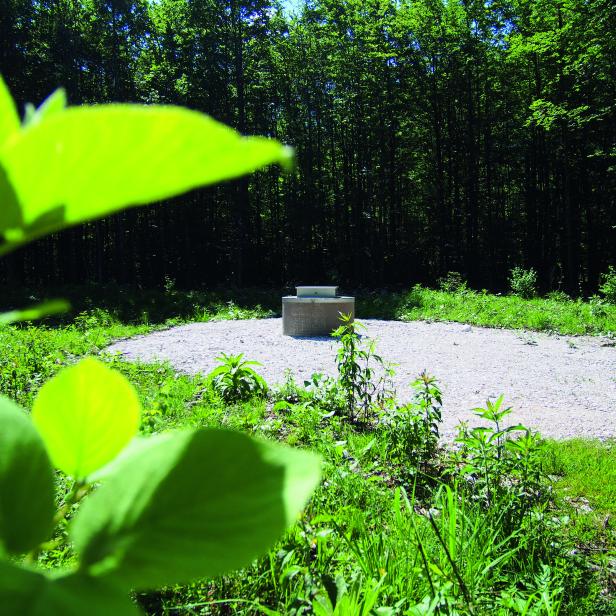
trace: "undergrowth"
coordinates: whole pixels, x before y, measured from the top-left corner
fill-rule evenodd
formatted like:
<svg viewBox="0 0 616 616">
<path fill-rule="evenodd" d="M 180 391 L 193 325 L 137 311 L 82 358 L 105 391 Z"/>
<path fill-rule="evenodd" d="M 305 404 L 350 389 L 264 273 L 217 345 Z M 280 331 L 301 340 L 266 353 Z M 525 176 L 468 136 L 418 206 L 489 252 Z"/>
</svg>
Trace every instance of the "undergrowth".
<svg viewBox="0 0 616 616">
<path fill-rule="evenodd" d="M 339 615 L 372 614 L 615 614 L 616 542 L 614 531 L 616 460 L 614 444 L 580 440 L 543 442 L 538 435 L 524 429 L 502 430 L 502 419 L 508 410 L 503 400 L 491 401 L 477 411 L 484 427 L 468 430 L 462 427 L 456 444 L 443 449 L 438 439 L 441 397 L 438 381 L 424 374 L 413 384 L 415 395 L 411 404 L 399 405 L 393 392 L 376 395 L 376 390 L 365 387 L 349 413 L 349 392 L 356 394 L 352 378 L 366 379 L 365 358 L 355 352 L 340 357 L 342 376 L 351 359 L 359 365 L 346 373 L 346 386 L 339 380 L 317 375 L 297 384 L 290 375 L 266 397 L 224 398 L 207 377 L 179 375 L 167 364 L 128 363 L 117 357 L 106 357 L 134 383 L 143 402 L 142 433 L 158 433 L 173 427 L 223 426 L 319 451 L 325 460 L 324 481 L 296 526 L 268 553 L 247 569 L 213 580 L 137 595 L 136 600 L 149 614 L 295 614 Z M 10 327 L 0 328 L 0 390 L 28 407 L 37 388 L 61 367 L 84 354 L 100 352 L 113 338 L 149 331 L 153 324 L 123 324 L 116 314 L 103 310 L 86 312 L 62 326 Z M 40 556 L 43 565 L 56 566 L 71 562 L 71 546 L 60 543 Z M 441 292 L 414 289 L 426 301 Z"/>
<path fill-rule="evenodd" d="M 491 327 L 539 330 L 569 335 L 584 334 L 616 335 L 616 305 L 609 294 L 613 278 L 606 274 L 603 294 L 586 299 L 573 299 L 561 292 L 552 292 L 543 297 L 525 299 L 518 295 L 503 295 L 470 289 L 457 272 L 453 272 L 440 281 L 440 291 L 416 285 L 405 292 L 378 291 L 362 289 L 344 290 L 356 296 L 356 312 L 363 318 L 379 318 L 383 319 L 453 321 Z M 260 318 L 280 315 L 280 298 L 292 289 L 231 289 L 211 291 L 203 290 L 186 291 L 176 289 L 171 280 L 163 289 L 137 289 L 116 285 L 63 287 L 42 295 L 38 292 L 3 289 L 0 295 L 0 310 L 33 303 L 53 296 L 69 298 L 73 308 L 69 315 L 45 321 L 54 325 L 69 325 L 80 315 L 99 324 L 110 320 L 118 325 L 138 327 L 167 327 L 183 323 L 225 319 Z M 128 329 L 126 333 L 116 332 L 113 338 L 131 334 Z"/>
<path fill-rule="evenodd" d="M 464 284 L 457 292 L 434 290 L 415 285 L 409 292 L 393 295 L 371 294 L 359 304 L 358 314 L 369 316 L 380 316 L 410 321 L 416 320 L 454 321 L 475 325 L 491 327 L 538 330 L 570 335 L 587 334 L 616 334 L 616 306 L 596 296 L 586 301 L 580 299 L 574 300 L 559 294 L 528 299 L 515 295 L 498 295 L 470 290 Z"/>
</svg>

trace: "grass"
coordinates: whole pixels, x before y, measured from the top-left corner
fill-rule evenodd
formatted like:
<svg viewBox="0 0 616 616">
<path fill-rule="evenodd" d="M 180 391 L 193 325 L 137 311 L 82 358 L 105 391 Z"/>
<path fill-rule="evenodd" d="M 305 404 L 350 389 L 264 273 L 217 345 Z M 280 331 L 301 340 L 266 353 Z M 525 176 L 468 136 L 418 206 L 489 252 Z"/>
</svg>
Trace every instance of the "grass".
<svg viewBox="0 0 616 616">
<path fill-rule="evenodd" d="M 564 442 L 548 441 L 544 459 L 545 468 L 547 472 L 558 477 L 557 485 L 560 491 L 572 499 L 581 498 L 588 499 L 591 507 L 600 513 L 616 518 L 616 439 L 604 442 L 590 439 L 572 439 Z"/>
<path fill-rule="evenodd" d="M 358 317 L 365 318 L 454 321 L 489 327 L 524 329 L 553 332 L 565 335 L 593 334 L 616 335 L 616 306 L 594 297 L 589 300 L 571 299 L 562 294 L 526 299 L 513 295 L 503 295 L 475 291 L 462 287 L 457 291 L 440 291 L 415 285 L 410 291 L 399 292 L 355 290 Z M 218 319 L 257 318 L 280 315 L 281 306 L 280 297 L 291 290 L 271 289 L 230 289 L 211 291 L 185 291 L 176 289 L 169 281 L 164 289 L 137 290 L 116 285 L 64 287 L 48 292 L 44 298 L 38 292 L 24 291 L 2 293 L 0 312 L 50 297 L 64 297 L 70 300 L 74 310 L 66 318 L 46 321 L 51 324 L 69 324 L 78 322 L 92 326 L 85 320 L 92 319 L 107 327 L 112 324 L 129 326 L 166 327 L 187 322 L 200 322 Z M 125 332 L 115 331 L 118 336 L 133 334 L 130 329 Z"/>
<path fill-rule="evenodd" d="M 547 331 L 567 335 L 590 334 L 616 334 L 616 306 L 596 299 L 589 301 L 567 299 L 563 297 L 525 299 L 512 295 L 505 296 L 463 289 L 457 292 L 446 292 L 415 286 L 410 292 L 394 295 L 373 294 L 358 304 L 358 314 L 405 320 L 421 320 L 454 321 L 482 326 Z"/>
<path fill-rule="evenodd" d="M 539 484 L 526 485 L 499 465 L 501 457 L 490 454 L 492 480 L 499 489 L 486 494 L 481 477 L 469 472 L 472 460 L 446 449 L 418 462 L 417 453 L 391 447 L 400 441 L 399 424 L 377 422 L 359 427 L 332 413 L 336 397 L 325 395 L 322 387 L 310 392 L 290 382 L 269 396 L 226 404 L 204 377 L 179 375 L 167 364 L 128 363 L 116 357 L 106 359 L 133 382 L 143 403 L 142 432 L 151 433 L 184 426 L 223 426 L 319 451 L 325 460 L 324 480 L 301 519 L 273 549 L 244 570 L 219 578 L 137 595 L 138 602 L 150 614 L 314 614 L 321 615 L 390 614 L 616 614 L 616 540 L 612 518 L 616 512 L 616 445 L 612 442 L 576 440 L 546 442 L 537 459 Z M 28 408 L 38 387 L 64 365 L 85 354 L 99 353 L 112 339 L 142 333 L 177 322 L 268 315 L 274 303 L 258 292 L 237 298 L 215 294 L 183 293 L 172 290 L 136 299 L 127 294 L 117 296 L 118 306 L 94 307 L 95 299 L 80 300 L 77 316 L 55 323 L 0 328 L 0 390 Z M 417 288 L 400 296 L 364 295 L 360 313 L 435 316 L 437 302 L 450 301 L 448 310 L 437 308 L 443 316 L 479 302 L 502 304 L 501 322 L 512 306 L 540 306 L 549 300 L 528 300 L 469 293 L 446 293 Z M 71 562 L 70 545 L 42 555 L 45 567 Z M 604 322 L 596 331 L 610 332 Z"/>
</svg>

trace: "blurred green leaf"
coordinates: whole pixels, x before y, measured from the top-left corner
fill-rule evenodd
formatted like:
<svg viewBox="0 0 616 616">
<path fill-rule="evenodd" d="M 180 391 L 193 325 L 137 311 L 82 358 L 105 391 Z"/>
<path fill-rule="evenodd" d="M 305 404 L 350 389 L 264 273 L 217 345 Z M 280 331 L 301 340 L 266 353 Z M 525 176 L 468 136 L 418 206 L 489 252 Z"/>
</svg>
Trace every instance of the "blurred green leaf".
<svg viewBox="0 0 616 616">
<path fill-rule="evenodd" d="M 36 110 L 33 105 L 27 104 L 24 125 L 28 125 L 37 123 L 54 114 L 62 111 L 66 108 L 67 102 L 65 90 L 61 88 L 51 94 Z"/>
<path fill-rule="evenodd" d="M 19 127 L 19 118 L 15 104 L 9 91 L 1 75 L 0 76 L 0 148 L 9 136 L 18 131 Z"/>
<path fill-rule="evenodd" d="M 138 616 L 140 612 L 125 592 L 94 579 L 78 575 L 69 575 L 55 578 L 51 578 L 39 572 L 22 568 L 7 562 L 0 561 L 0 610 L 3 614 L 25 616 L 97 616 Z"/>
<path fill-rule="evenodd" d="M 75 107 L 62 110 L 63 98 L 60 93 L 51 97 L 14 138 L 0 146 L 0 254 L 8 252 L 20 244 L 52 231 L 104 216 L 129 206 L 139 205 L 173 196 L 197 187 L 237 177 L 274 162 L 284 163 L 290 161 L 291 151 L 275 141 L 263 138 L 248 138 L 200 113 L 176 107 L 125 105 L 108 105 Z"/>
<path fill-rule="evenodd" d="M 209 429 L 192 432 L 181 432 L 158 439 L 155 444 L 126 458 L 83 505 L 75 519 L 71 534 L 81 558 L 81 569 L 92 575 L 104 576 L 127 588 L 143 589 L 219 575 L 245 565 L 269 547 L 295 519 L 319 480 L 320 459 L 312 454 L 252 439 L 240 433 Z"/>
<path fill-rule="evenodd" d="M 115 457 L 137 433 L 140 417 L 140 403 L 134 388 L 124 376 L 92 358 L 86 358 L 74 366 L 65 368 L 43 386 L 35 399 L 32 411 L 33 421 L 45 441 L 53 463 L 64 472 L 78 479 L 82 479 L 103 466 Z"/>
<path fill-rule="evenodd" d="M 0 313 L 0 325 L 9 324 L 15 322 L 36 320 L 48 316 L 65 312 L 70 309 L 70 304 L 64 300 L 50 300 L 25 309 L 15 310 L 3 313 Z"/>
<path fill-rule="evenodd" d="M 28 416 L 17 405 L 7 398 L 0 396 L 0 542 L 9 553 L 21 553 L 31 550 L 47 539 L 52 528 L 52 521 L 55 510 L 53 470 L 43 443 Z"/>
</svg>

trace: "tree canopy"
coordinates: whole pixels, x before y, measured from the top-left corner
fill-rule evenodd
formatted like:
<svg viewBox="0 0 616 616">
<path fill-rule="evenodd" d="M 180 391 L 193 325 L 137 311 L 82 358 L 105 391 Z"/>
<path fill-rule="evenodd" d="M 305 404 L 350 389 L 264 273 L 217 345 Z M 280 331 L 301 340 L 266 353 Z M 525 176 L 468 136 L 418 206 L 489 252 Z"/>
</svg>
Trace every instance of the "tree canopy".
<svg viewBox="0 0 616 616">
<path fill-rule="evenodd" d="M 501 289 L 512 266 L 537 268 L 542 287 L 591 292 L 614 257 L 616 220 L 616 14 L 607 0 L 308 0 L 293 14 L 275 0 L 3 0 L 0 15 L 0 70 L 24 112 L 26 103 L 39 103 L 58 86 L 65 87 L 70 104 L 109 102 L 172 103 L 203 111 L 245 133 L 274 137 L 296 148 L 296 167 L 288 174 L 276 168 L 219 187 L 194 191 L 176 199 L 177 206 L 129 211 L 45 238 L 5 259 L 0 274 L 5 280 L 35 283 L 109 281 L 156 285 L 168 276 L 184 286 L 221 283 L 281 285 L 304 281 L 376 286 L 430 281 L 450 270 L 461 271 L 473 285 Z"/>
</svg>

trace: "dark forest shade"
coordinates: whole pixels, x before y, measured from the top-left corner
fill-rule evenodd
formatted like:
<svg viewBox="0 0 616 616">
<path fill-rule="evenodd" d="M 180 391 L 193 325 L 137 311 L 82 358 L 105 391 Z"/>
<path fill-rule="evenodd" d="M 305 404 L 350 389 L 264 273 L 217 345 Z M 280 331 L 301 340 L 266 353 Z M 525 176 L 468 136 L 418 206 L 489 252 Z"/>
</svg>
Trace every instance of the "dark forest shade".
<svg viewBox="0 0 616 616">
<path fill-rule="evenodd" d="M 47 238 L 1 261 L 0 278 L 18 284 L 117 280 L 149 286 L 171 277 L 181 286 L 223 283 L 279 285 L 314 281 L 373 286 L 433 281 L 448 270 L 461 270 L 473 285 L 501 289 L 515 264 L 538 269 L 542 289 L 561 288 L 572 293 L 595 291 L 600 273 L 616 260 L 616 15 L 611 0 L 504 0 L 488 3 L 472 1 L 315 0 L 295 19 L 268 1 L 138 0 L 26 2 L 22 0 L 0 0 L 0 70 L 20 103 L 39 102 L 60 84 L 66 87 L 71 103 L 130 101 L 173 103 L 203 110 L 247 133 L 273 136 L 297 148 L 297 168 L 287 176 L 276 168 L 225 186 L 191 193 L 168 204 L 132 211 Z"/>
</svg>

